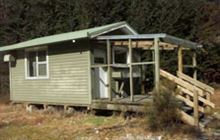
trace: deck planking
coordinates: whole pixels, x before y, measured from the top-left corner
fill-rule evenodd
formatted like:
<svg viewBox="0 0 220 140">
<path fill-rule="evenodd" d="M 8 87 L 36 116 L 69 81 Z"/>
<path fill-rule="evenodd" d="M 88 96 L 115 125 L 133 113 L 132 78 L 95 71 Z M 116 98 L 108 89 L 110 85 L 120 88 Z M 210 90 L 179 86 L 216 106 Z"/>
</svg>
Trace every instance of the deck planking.
<svg viewBox="0 0 220 140">
<path fill-rule="evenodd" d="M 134 99 L 133 102 L 131 101 L 130 96 L 121 98 L 112 98 L 111 102 L 109 99 L 95 99 L 92 101 L 91 108 L 96 109 L 114 110 L 121 111 L 126 111 L 143 112 L 145 110 L 145 106 L 148 104 L 151 104 L 153 100 L 153 96 L 151 95 L 134 95 Z"/>
</svg>

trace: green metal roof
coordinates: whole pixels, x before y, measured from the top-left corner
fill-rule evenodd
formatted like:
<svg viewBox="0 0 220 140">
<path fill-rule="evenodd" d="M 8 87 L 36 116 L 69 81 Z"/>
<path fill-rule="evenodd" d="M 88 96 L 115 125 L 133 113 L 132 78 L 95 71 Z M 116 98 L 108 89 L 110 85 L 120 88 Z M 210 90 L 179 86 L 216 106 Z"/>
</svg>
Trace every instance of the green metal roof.
<svg viewBox="0 0 220 140">
<path fill-rule="evenodd" d="M 129 34 L 137 34 L 137 32 L 125 22 L 117 22 L 119 23 L 115 23 L 103 26 L 87 29 L 71 32 L 54 35 L 43 37 L 38 38 L 23 42 L 11 45 L 0 47 L 0 51 L 5 51 L 18 49 L 30 47 L 36 46 L 47 45 L 49 44 L 61 42 L 70 40 L 74 40 L 84 38 L 92 38 L 98 36 L 98 35 L 106 33 L 120 28 L 124 28 L 124 27 L 128 29 Z"/>
</svg>

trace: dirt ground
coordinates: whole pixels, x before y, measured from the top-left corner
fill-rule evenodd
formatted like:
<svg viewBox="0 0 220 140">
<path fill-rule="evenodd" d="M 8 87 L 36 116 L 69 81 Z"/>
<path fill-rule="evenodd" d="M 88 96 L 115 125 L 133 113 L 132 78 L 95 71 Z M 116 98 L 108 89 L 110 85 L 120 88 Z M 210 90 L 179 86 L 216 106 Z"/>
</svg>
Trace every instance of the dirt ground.
<svg viewBox="0 0 220 140">
<path fill-rule="evenodd" d="M 220 88 L 216 88 L 215 90 L 215 94 L 211 97 L 211 99 L 215 104 L 217 109 L 220 109 Z"/>
<path fill-rule="evenodd" d="M 20 104 L 12 105 L 7 101 L 4 100 L 8 97 L 4 97 L 0 102 L 0 140 L 67 140 L 71 139 L 82 140 L 108 140 L 112 139 L 117 140 L 142 140 L 155 139 L 180 140 L 184 139 L 189 140 L 199 139 L 199 134 L 195 133 L 187 126 L 183 126 L 177 130 L 172 132 L 168 132 L 165 130 L 161 132 L 151 132 L 147 127 L 147 122 L 145 117 L 136 116 L 129 119 L 125 119 L 121 114 L 116 114 L 108 116 L 99 115 L 95 115 L 84 111 L 76 111 L 72 114 L 65 114 L 62 110 L 58 111 L 45 111 L 41 109 L 37 109 L 30 113 L 25 110 L 25 106 Z"/>
</svg>

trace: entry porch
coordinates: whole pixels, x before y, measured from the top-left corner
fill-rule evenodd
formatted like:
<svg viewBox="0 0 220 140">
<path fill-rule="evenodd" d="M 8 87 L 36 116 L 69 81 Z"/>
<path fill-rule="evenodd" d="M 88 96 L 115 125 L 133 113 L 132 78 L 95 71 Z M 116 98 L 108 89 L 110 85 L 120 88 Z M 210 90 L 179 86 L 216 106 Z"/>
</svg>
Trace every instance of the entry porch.
<svg viewBox="0 0 220 140">
<path fill-rule="evenodd" d="M 106 60 L 101 61 L 101 63 L 95 63 L 95 60 L 91 64 L 91 71 L 94 72 L 98 69 L 106 73 L 106 78 L 98 77 L 99 82 L 104 85 L 102 89 L 102 86 L 98 87 L 100 95 L 105 91 L 106 95 L 96 96 L 96 90 L 92 90 L 92 102 L 91 107 L 97 109 L 102 109 L 126 111 L 144 111 L 146 106 L 147 105 L 153 102 L 153 92 L 159 92 L 160 82 L 161 78 L 165 78 L 176 84 L 176 86 L 180 91 L 176 96 L 184 105 L 192 109 L 193 114 L 189 114 L 183 110 L 180 111 L 182 115 L 182 120 L 189 124 L 199 126 L 199 113 L 204 113 L 207 107 L 214 108 L 215 105 L 210 101 L 210 96 L 215 93 L 213 88 L 197 80 L 197 73 L 196 50 L 202 47 L 202 46 L 196 43 L 186 40 L 165 34 L 138 34 L 136 35 L 116 35 L 98 36 L 93 40 L 94 48 L 97 47 L 104 48 L 104 56 Z M 176 54 L 177 60 L 177 64 L 169 67 L 177 67 L 176 73 L 172 73 L 161 69 L 160 62 L 160 55 L 162 51 L 172 51 Z M 191 64 L 184 64 L 184 52 L 188 52 L 191 53 Z M 184 73 L 186 69 L 191 69 L 192 73 L 190 76 L 185 74 Z M 151 79 L 145 72 L 152 71 Z M 95 54 L 96 50 L 92 50 L 94 60 L 96 59 Z M 121 53 L 123 49 L 127 50 L 127 54 L 123 54 Z M 146 84 L 150 82 L 153 83 L 152 85 Z M 93 78 L 98 76 L 93 74 Z M 120 60 L 124 58 L 124 62 Z M 119 49 L 113 49 L 115 48 L 121 48 Z M 122 56 L 128 56 L 125 58 Z"/>
<path fill-rule="evenodd" d="M 191 68 L 193 71 L 193 78 L 197 80 L 196 57 L 196 50 L 202 46 L 199 44 L 172 36 L 165 34 L 142 34 L 140 35 L 117 35 L 99 36 L 95 38 L 92 42 L 93 46 L 91 68 L 93 81 L 92 82 L 92 89 L 93 99 L 95 100 L 104 98 L 111 101 L 115 98 L 125 97 L 132 102 L 135 100 L 133 95 L 146 95 L 153 90 L 158 91 L 160 83 L 160 52 L 168 51 L 177 52 L 176 56 L 178 59 L 178 63 L 170 67 L 177 67 L 176 70 L 183 73 L 185 67 Z M 187 51 L 192 53 L 192 64 L 187 66 L 183 64 L 183 51 Z M 100 95 L 95 95 L 98 91 Z"/>
</svg>

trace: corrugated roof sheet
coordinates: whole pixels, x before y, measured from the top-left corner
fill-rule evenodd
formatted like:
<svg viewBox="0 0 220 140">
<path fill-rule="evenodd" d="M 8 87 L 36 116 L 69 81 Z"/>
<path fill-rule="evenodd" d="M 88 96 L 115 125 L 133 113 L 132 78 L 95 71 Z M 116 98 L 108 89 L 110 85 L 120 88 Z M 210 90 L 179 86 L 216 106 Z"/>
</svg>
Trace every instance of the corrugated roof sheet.
<svg viewBox="0 0 220 140">
<path fill-rule="evenodd" d="M 134 34 L 137 34 L 135 30 L 134 30 L 125 22 L 117 22 L 119 23 L 115 23 L 103 26 L 92 28 L 82 30 L 66 33 L 65 33 L 54 35 L 43 37 L 38 38 L 23 42 L 11 45 L 0 47 L 0 51 L 4 51 L 18 49 L 30 47 L 44 45 L 60 42 L 71 40 L 79 39 L 83 38 L 94 37 L 102 33 L 105 33 L 112 30 L 112 29 L 116 29 L 121 27 L 125 27 L 125 26 L 130 28 Z"/>
</svg>

